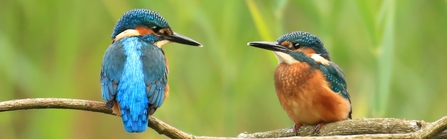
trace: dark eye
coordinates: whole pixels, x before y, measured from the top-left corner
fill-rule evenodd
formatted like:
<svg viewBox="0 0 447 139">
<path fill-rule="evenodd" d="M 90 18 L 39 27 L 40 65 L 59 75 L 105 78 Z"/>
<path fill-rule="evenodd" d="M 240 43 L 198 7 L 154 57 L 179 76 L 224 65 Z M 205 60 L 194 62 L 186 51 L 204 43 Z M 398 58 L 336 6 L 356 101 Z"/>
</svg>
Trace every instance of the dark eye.
<svg viewBox="0 0 447 139">
<path fill-rule="evenodd" d="M 299 43 L 294 43 L 293 46 L 296 50 L 297 49 L 301 47 Z"/>
<path fill-rule="evenodd" d="M 150 28 L 154 31 L 152 32 L 158 33 L 159 32 L 161 28 L 157 26 L 153 26 Z"/>
</svg>

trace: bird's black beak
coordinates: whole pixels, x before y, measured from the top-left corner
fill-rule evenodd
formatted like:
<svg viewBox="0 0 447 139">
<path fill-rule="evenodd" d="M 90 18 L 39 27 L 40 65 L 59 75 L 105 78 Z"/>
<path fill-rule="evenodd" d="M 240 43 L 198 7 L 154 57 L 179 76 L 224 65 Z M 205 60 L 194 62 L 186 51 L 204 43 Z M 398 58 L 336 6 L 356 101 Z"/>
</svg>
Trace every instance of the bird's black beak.
<svg viewBox="0 0 447 139">
<path fill-rule="evenodd" d="M 281 45 L 280 45 L 276 42 L 264 42 L 258 41 L 260 42 L 251 42 L 247 43 L 247 45 L 255 47 L 269 50 L 274 51 L 283 52 L 285 53 L 289 51 L 287 48 Z"/>
<path fill-rule="evenodd" d="M 198 42 L 187 37 L 174 32 L 173 33 L 172 35 L 166 35 L 165 38 L 166 39 L 172 42 L 174 42 L 187 45 L 202 47 L 202 45 Z"/>
</svg>

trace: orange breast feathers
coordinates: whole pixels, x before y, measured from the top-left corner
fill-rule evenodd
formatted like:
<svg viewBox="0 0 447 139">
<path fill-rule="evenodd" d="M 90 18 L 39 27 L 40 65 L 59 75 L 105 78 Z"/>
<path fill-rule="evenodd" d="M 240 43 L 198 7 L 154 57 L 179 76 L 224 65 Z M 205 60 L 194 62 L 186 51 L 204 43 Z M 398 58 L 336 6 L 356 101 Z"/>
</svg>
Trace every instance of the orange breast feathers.
<svg viewBox="0 0 447 139">
<path fill-rule="evenodd" d="M 281 105 L 288 115 L 290 119 L 296 123 L 294 124 L 314 124 L 332 122 L 347 119 L 350 109 L 350 103 L 339 94 L 332 91 L 322 72 L 315 69 L 313 71 L 307 63 L 300 62 L 290 65 L 282 62 L 276 69 L 274 74 L 276 91 Z"/>
<path fill-rule="evenodd" d="M 120 116 L 121 116 L 121 114 L 119 105 L 118 101 L 114 100 L 113 99 L 114 103 L 114 106 L 113 104 L 112 110 L 113 114 Z"/>
</svg>

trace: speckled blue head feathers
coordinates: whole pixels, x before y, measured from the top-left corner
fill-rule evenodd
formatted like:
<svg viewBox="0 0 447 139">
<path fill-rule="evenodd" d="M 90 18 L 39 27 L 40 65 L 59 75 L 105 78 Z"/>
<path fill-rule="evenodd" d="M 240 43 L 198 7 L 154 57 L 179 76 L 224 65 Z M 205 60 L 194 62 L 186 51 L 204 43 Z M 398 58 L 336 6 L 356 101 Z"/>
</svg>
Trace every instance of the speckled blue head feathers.
<svg viewBox="0 0 447 139">
<path fill-rule="evenodd" d="M 311 46 L 312 45 L 316 45 L 323 46 L 323 44 L 321 40 L 316 36 L 307 32 L 299 31 L 295 31 L 297 32 L 293 32 L 286 34 L 285 34 L 281 36 L 277 39 L 277 42 L 289 41 L 297 43 L 301 43 L 301 45 Z"/>
<path fill-rule="evenodd" d="M 133 29 L 139 26 L 144 26 L 148 28 L 150 28 L 153 26 L 157 26 L 163 28 L 170 28 L 169 24 L 167 22 L 161 15 L 156 12 L 145 9 L 134 9 L 127 12 L 120 18 L 118 22 L 117 22 L 112 35 L 112 39 L 113 39 L 120 33 L 128 29 Z"/>
<path fill-rule="evenodd" d="M 314 49 L 318 54 L 322 54 L 324 55 L 328 53 L 326 49 L 323 46 L 323 42 L 316 36 L 307 32 L 299 31 L 295 31 L 297 32 L 293 32 L 280 36 L 277 41 L 279 45 L 280 44 L 285 41 L 287 41 L 291 42 L 294 46 L 296 45 L 300 47 L 308 47 Z"/>
</svg>

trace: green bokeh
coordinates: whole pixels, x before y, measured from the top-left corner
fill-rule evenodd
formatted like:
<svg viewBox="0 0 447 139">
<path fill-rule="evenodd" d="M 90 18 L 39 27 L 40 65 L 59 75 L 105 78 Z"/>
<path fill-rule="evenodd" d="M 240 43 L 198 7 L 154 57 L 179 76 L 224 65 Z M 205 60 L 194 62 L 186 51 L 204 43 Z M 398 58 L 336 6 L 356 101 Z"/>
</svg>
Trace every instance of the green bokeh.
<svg viewBox="0 0 447 139">
<path fill-rule="evenodd" d="M 103 54 L 111 41 L 110 37 L 115 23 L 123 13 L 133 8 L 145 8 L 159 12 L 169 23 L 174 31 L 203 43 L 204 47 L 198 48 L 175 44 L 165 45 L 164 49 L 169 60 L 170 72 L 169 76 L 170 96 L 154 116 L 186 132 L 197 135 L 220 136 L 235 136 L 242 132 L 256 132 L 288 127 L 293 125 L 280 106 L 274 91 L 273 72 L 277 62 L 272 53 L 246 46 L 246 42 L 258 40 L 273 41 L 282 34 L 298 30 L 311 32 L 321 38 L 330 52 L 332 59 L 344 70 L 352 100 L 354 118 L 371 117 L 393 117 L 433 121 L 447 114 L 447 72 L 447 55 L 447 4 L 446 0 L 380 1 L 355 1 L 349 0 L 329 1 L 280 0 L 276 1 L 246 0 L 211 1 L 207 0 L 176 0 L 154 1 L 143 0 L 125 1 L 92 1 L 82 0 L 76 1 L 40 0 L 0 0 L 0 101 L 23 98 L 52 97 L 85 99 L 102 101 L 99 80 L 99 72 Z M 0 139 L 70 138 L 164 138 L 151 129 L 141 134 L 130 134 L 124 131 L 120 118 L 107 115 L 82 111 L 64 110 L 29 110 L 0 113 Z"/>
</svg>

